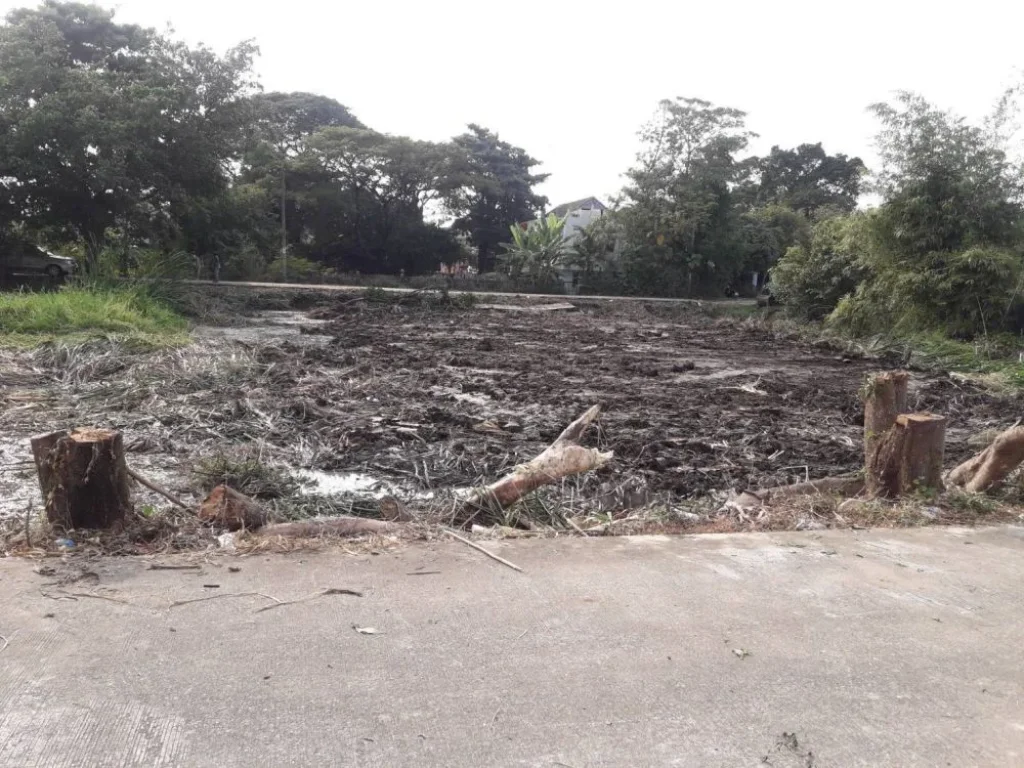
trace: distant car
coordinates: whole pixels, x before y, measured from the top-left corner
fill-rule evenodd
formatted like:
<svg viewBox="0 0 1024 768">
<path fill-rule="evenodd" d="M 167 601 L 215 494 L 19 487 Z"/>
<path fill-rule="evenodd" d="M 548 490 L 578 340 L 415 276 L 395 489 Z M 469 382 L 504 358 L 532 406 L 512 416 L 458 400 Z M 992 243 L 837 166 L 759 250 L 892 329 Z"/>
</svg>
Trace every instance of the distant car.
<svg viewBox="0 0 1024 768">
<path fill-rule="evenodd" d="M 778 300 L 772 293 L 769 287 L 765 287 L 756 297 L 757 306 L 763 308 L 778 305 Z"/>
<path fill-rule="evenodd" d="M 30 243 L 13 243 L 0 247 L 0 268 L 9 275 L 32 276 L 44 275 L 53 279 L 64 279 L 74 274 L 76 267 L 75 259 L 48 252 Z"/>
</svg>

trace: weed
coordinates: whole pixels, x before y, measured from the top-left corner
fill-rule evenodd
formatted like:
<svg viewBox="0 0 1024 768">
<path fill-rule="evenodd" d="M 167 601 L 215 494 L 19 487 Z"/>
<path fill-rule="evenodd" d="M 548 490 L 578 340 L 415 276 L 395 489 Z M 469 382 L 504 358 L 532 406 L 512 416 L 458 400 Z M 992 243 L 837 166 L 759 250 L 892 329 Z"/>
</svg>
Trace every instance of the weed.
<svg viewBox="0 0 1024 768">
<path fill-rule="evenodd" d="M 268 465 L 249 451 L 234 455 L 218 454 L 198 459 L 193 466 L 193 474 L 199 486 L 206 492 L 212 490 L 215 486 L 223 484 L 251 497 L 261 499 L 277 499 L 292 496 L 298 493 L 301 484 L 285 469 Z"/>
<path fill-rule="evenodd" d="M 115 335 L 133 339 L 143 346 L 173 346 L 187 341 L 187 322 L 161 302 L 145 294 L 129 289 L 111 289 L 91 290 L 78 287 L 68 287 L 56 292 L 38 293 L 25 292 L 0 294 L 0 346 L 33 346 L 58 338 L 71 337 L 80 339 L 99 338 Z"/>
</svg>

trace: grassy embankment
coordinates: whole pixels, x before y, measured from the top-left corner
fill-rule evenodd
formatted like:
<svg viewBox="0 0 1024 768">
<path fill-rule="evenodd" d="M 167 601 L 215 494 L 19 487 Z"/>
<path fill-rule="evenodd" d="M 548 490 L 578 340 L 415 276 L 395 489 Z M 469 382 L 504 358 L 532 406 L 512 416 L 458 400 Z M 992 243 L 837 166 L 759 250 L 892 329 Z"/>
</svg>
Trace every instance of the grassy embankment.
<svg viewBox="0 0 1024 768">
<path fill-rule="evenodd" d="M 126 343 L 150 347 L 172 346 L 188 342 L 188 322 L 164 303 L 136 289 L 66 287 L 58 291 L 0 293 L 0 346 L 33 346 L 57 340 L 83 340 L 115 337 Z"/>
</svg>

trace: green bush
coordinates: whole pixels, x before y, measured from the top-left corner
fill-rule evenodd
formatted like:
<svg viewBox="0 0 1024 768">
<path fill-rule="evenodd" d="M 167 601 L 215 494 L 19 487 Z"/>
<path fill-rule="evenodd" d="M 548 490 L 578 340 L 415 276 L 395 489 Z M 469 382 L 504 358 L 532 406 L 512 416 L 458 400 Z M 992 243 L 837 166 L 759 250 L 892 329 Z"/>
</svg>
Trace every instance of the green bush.
<svg viewBox="0 0 1024 768">
<path fill-rule="evenodd" d="M 797 245 L 789 248 L 776 266 L 770 271 L 772 292 L 789 314 L 804 320 L 820 320 L 829 315 L 844 296 L 852 293 L 868 274 L 859 257 L 865 247 L 864 228 L 864 215 L 855 215 L 824 220 L 814 225 L 809 245 Z"/>
<path fill-rule="evenodd" d="M 280 257 L 274 260 L 268 265 L 264 276 L 265 280 L 274 282 L 318 283 L 325 282 L 333 282 L 336 274 L 334 270 L 323 265 L 300 256 L 289 256 L 286 261 Z"/>
</svg>

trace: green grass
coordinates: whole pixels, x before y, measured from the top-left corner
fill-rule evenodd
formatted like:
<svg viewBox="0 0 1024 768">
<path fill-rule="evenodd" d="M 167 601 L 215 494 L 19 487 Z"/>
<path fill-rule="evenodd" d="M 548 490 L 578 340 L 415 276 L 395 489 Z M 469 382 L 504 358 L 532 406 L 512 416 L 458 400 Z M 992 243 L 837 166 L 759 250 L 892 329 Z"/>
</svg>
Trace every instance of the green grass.
<svg viewBox="0 0 1024 768">
<path fill-rule="evenodd" d="M 0 346 L 33 346 L 58 339 L 85 339 L 115 336 L 146 345 L 169 346 L 185 343 L 188 338 L 188 325 L 186 320 L 159 301 L 139 291 L 131 289 L 89 289 L 77 287 L 68 287 L 56 292 L 24 292 L 0 294 Z"/>
</svg>

